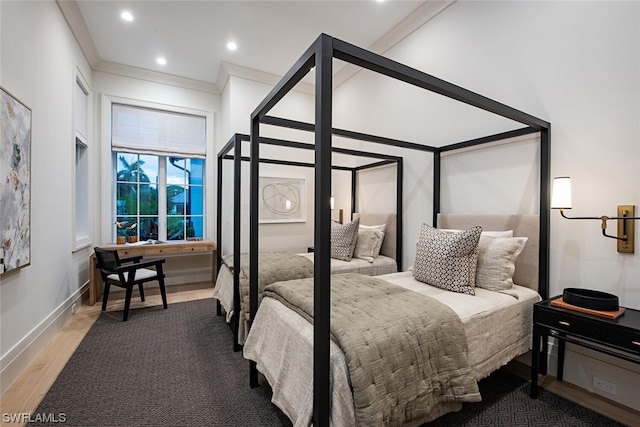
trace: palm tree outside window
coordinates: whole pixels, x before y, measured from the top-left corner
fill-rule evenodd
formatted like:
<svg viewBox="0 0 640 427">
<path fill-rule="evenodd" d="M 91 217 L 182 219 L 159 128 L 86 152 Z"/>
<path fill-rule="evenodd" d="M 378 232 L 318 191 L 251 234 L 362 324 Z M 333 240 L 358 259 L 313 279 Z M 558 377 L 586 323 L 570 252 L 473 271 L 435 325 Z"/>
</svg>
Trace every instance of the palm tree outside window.
<svg viewBox="0 0 640 427">
<path fill-rule="evenodd" d="M 114 152 L 116 168 L 116 222 L 138 225 L 128 232 L 133 233 L 141 240 L 181 240 L 204 237 L 204 160 L 196 159 Z"/>
</svg>

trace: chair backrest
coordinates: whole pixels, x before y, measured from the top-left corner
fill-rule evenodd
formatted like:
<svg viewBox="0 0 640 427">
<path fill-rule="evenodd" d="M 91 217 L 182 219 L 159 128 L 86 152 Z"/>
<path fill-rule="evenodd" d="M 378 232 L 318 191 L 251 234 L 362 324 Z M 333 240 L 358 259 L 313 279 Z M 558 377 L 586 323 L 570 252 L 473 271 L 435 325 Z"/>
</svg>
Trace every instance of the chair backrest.
<svg viewBox="0 0 640 427">
<path fill-rule="evenodd" d="M 120 262 L 117 250 L 111 250 L 95 247 L 94 250 L 96 255 L 97 263 L 98 268 L 102 271 L 103 274 L 107 273 L 108 274 L 116 273 L 117 269 L 120 265 Z"/>
</svg>

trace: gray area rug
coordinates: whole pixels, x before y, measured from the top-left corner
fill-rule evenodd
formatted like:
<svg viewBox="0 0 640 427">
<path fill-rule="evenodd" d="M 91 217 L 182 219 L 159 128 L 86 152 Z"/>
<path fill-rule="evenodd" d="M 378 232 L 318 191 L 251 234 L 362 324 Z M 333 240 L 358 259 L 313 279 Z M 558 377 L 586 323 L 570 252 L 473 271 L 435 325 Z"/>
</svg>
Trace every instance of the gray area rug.
<svg viewBox="0 0 640 427">
<path fill-rule="evenodd" d="M 88 333 L 32 416 L 32 420 L 50 420 L 50 423 L 32 422 L 30 426 L 54 425 L 91 426 L 291 426 L 289 420 L 270 402 L 271 391 L 263 377 L 259 388 L 251 389 L 248 384 L 248 363 L 239 352 L 232 352 L 232 334 L 222 317 L 215 316 L 215 300 L 207 299 L 169 305 L 166 311 L 161 306 L 132 310 L 128 322 L 122 322 L 122 312 L 103 312 Z M 529 383 L 506 372 L 498 371 L 480 383 L 483 402 L 464 405 L 460 412 L 444 416 L 427 426 L 616 426 L 620 424 L 541 389 L 538 400 L 529 399 Z"/>
</svg>

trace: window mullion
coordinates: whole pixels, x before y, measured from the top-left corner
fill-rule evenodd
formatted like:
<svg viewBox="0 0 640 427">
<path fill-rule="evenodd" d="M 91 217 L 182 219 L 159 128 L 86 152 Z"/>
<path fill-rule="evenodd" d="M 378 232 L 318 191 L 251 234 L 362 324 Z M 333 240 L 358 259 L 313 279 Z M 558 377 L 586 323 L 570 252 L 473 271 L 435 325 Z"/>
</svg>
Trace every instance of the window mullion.
<svg viewBox="0 0 640 427">
<path fill-rule="evenodd" d="M 159 157 L 158 176 L 158 228 L 158 240 L 167 240 L 167 169 L 166 165 L 167 161 L 167 157 L 161 156 Z"/>
</svg>

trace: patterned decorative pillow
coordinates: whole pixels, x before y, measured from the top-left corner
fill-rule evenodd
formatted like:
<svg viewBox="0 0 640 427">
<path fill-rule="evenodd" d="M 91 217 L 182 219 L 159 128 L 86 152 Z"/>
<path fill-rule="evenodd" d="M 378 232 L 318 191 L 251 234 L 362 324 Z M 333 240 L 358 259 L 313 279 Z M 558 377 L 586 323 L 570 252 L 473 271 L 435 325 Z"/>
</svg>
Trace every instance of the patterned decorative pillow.
<svg viewBox="0 0 640 427">
<path fill-rule="evenodd" d="M 475 286 L 494 291 L 510 290 L 513 286 L 513 276 L 515 269 L 515 261 L 524 248 L 528 237 L 491 237 L 482 235 L 478 245 L 478 260 Z"/>
<path fill-rule="evenodd" d="M 332 222 L 331 227 L 331 258 L 347 261 L 351 261 L 357 241 L 359 224 L 359 218 L 344 225 Z"/>
<path fill-rule="evenodd" d="M 354 257 L 364 259 L 373 264 L 374 259 L 378 254 L 385 234 L 381 231 L 372 229 L 364 229 L 360 226 L 357 237 L 357 241 L 353 256 Z"/>
<path fill-rule="evenodd" d="M 439 288 L 471 295 L 475 295 L 474 289 L 478 254 L 478 244 L 482 228 L 477 226 L 458 233 L 449 233 L 440 231 L 426 224 L 422 224 L 416 252 L 416 259 L 413 271 L 413 277 L 417 280 Z"/>
</svg>

